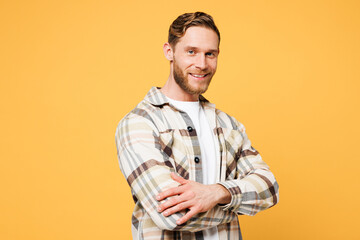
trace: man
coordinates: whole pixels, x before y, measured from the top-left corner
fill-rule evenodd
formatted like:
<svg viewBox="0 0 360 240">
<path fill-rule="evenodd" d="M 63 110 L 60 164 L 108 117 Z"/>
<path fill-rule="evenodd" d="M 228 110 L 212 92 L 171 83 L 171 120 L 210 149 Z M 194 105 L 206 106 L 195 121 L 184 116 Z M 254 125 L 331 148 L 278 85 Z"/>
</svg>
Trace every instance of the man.
<svg viewBox="0 0 360 240">
<path fill-rule="evenodd" d="M 276 204 L 278 200 L 278 185 L 273 175 L 256 150 L 252 148 L 243 125 L 228 115 L 217 109 L 201 95 L 206 91 L 216 70 L 219 51 L 220 34 L 211 16 L 201 12 L 182 14 L 170 25 L 168 41 L 163 48 L 165 56 L 170 61 L 170 75 L 162 89 L 153 87 L 142 101 L 119 123 L 116 133 L 116 142 L 121 170 L 125 176 L 131 189 L 135 203 L 135 207 L 132 218 L 132 229 L 133 239 L 241 239 L 241 235 L 237 215 L 253 215 Z"/>
</svg>

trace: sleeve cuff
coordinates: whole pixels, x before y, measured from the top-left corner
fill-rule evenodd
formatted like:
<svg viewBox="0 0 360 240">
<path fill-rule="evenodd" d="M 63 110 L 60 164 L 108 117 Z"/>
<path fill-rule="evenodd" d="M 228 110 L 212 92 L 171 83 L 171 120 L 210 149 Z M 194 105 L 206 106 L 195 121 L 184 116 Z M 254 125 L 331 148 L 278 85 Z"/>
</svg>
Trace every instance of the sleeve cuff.
<svg viewBox="0 0 360 240">
<path fill-rule="evenodd" d="M 231 195 L 231 200 L 229 204 L 223 205 L 219 204 L 220 207 L 225 211 L 232 211 L 236 213 L 239 208 L 240 208 L 242 196 L 241 198 L 241 190 L 235 180 L 230 180 L 228 181 L 220 182 L 216 183 L 219 184 L 226 188 L 230 193 Z"/>
</svg>

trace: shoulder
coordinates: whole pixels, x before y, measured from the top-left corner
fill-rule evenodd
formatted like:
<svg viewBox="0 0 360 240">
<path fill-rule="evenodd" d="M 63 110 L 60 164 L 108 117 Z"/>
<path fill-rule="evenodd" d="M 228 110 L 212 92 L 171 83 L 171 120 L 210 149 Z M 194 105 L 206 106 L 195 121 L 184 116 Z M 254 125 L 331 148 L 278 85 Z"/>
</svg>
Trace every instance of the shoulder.
<svg viewBox="0 0 360 240">
<path fill-rule="evenodd" d="M 238 130 L 244 133 L 245 129 L 244 125 L 237 120 L 232 116 L 218 109 L 215 109 L 216 115 L 218 120 L 220 124 L 220 127 L 225 128 L 231 128 L 234 130 Z"/>
<path fill-rule="evenodd" d="M 131 132 L 132 131 L 146 130 L 151 131 L 156 131 L 155 117 L 157 109 L 152 105 L 146 101 L 143 100 L 133 109 L 121 119 L 117 126 L 116 131 L 116 136 Z"/>
<path fill-rule="evenodd" d="M 120 122 L 120 123 L 128 121 L 141 120 L 145 121 L 146 119 L 151 121 L 154 117 L 156 110 L 157 112 L 156 107 L 155 107 L 149 103 L 147 101 L 143 100 L 123 118 Z"/>
</svg>

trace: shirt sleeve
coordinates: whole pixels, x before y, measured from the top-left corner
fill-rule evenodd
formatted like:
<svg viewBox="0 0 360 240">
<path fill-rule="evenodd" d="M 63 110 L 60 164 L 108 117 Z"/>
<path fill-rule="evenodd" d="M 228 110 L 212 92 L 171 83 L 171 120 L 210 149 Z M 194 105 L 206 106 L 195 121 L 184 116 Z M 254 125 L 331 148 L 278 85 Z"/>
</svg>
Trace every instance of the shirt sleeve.
<svg viewBox="0 0 360 240">
<path fill-rule="evenodd" d="M 236 219 L 237 215 L 230 211 L 224 211 L 219 205 L 206 212 L 198 214 L 182 225 L 177 225 L 176 221 L 184 215 L 185 211 L 179 212 L 166 217 L 157 211 L 157 207 L 161 203 L 154 198 L 161 192 L 180 184 L 171 179 L 170 173 L 175 171 L 173 165 L 174 160 L 169 157 L 161 149 L 162 142 L 159 137 L 159 133 L 151 121 L 142 117 L 127 117 L 120 122 L 116 131 L 115 137 L 118 153 L 118 158 L 121 170 L 125 177 L 132 191 L 134 199 L 140 203 L 152 220 L 160 229 L 178 231 L 198 231 L 216 226 L 220 224 L 230 222 Z"/>
<path fill-rule="evenodd" d="M 279 197 L 278 188 L 278 184 L 273 174 L 266 163 L 262 159 L 260 155 L 251 145 L 251 143 L 246 134 L 244 126 L 240 123 L 233 119 L 237 126 L 239 135 L 238 141 L 243 141 L 236 153 L 234 159 L 236 162 L 235 174 L 236 178 L 217 183 L 225 187 L 231 193 L 231 203 L 221 206 L 223 210 L 232 211 L 238 214 L 253 215 L 259 212 L 275 205 L 278 201 Z"/>
</svg>

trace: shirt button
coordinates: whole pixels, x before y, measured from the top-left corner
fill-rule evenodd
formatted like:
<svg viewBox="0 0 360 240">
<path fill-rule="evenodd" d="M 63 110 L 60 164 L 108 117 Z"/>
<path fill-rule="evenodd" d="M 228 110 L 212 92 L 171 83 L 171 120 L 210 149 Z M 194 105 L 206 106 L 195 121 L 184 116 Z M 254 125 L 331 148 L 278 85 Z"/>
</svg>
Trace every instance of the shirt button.
<svg viewBox="0 0 360 240">
<path fill-rule="evenodd" d="M 187 128 L 189 132 L 192 132 L 193 130 L 194 129 L 190 126 L 187 127 Z"/>
<path fill-rule="evenodd" d="M 197 157 L 194 158 L 195 163 L 199 163 L 200 161 L 201 160 Z"/>
</svg>

